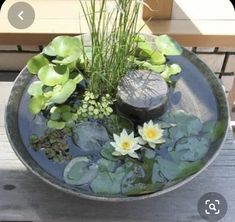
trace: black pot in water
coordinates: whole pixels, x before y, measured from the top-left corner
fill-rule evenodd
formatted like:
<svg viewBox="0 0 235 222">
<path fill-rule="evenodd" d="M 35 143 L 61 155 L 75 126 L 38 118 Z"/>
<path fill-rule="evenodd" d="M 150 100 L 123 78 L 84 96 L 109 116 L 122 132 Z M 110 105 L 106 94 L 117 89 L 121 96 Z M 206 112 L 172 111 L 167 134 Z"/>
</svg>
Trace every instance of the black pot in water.
<svg viewBox="0 0 235 222">
<path fill-rule="evenodd" d="M 145 70 L 136 70 L 128 73 L 120 82 L 118 87 L 117 96 L 117 103 L 116 101 L 117 110 L 124 116 L 139 124 L 143 124 L 142 123 L 152 119 L 158 118 L 162 115 L 167 111 L 168 93 L 169 92 L 167 84 L 163 78 L 160 74 Z"/>
<path fill-rule="evenodd" d="M 87 191 L 81 187 L 66 184 L 62 176 L 65 165 L 61 164 L 55 168 L 55 164 L 46 161 L 44 156 L 34 152 L 29 146 L 29 137 L 32 130 L 37 131 L 37 125 L 45 121 L 41 116 L 33 126 L 32 116 L 27 109 L 27 105 L 29 98 L 27 94 L 27 90 L 31 82 L 34 81 L 34 76 L 29 74 L 26 68 L 22 70 L 15 82 L 6 109 L 5 118 L 7 134 L 12 147 L 19 158 L 25 165 L 29 169 L 36 175 L 43 180 L 57 188 L 77 196 L 95 200 L 110 201 L 130 201 L 143 199 L 160 195 L 175 189 L 181 186 L 189 181 L 205 169 L 215 158 L 222 146 L 226 135 L 226 130 L 228 127 L 228 112 L 225 94 L 223 89 L 212 71 L 193 53 L 183 49 L 182 55 L 178 56 L 168 56 L 167 59 L 172 63 L 178 63 L 182 69 L 180 76 L 174 87 L 168 88 L 163 83 L 159 83 L 162 87 L 162 93 L 158 100 L 151 102 L 152 97 L 157 91 L 148 95 L 148 104 L 143 106 L 143 99 L 138 91 L 141 87 L 146 92 L 142 84 L 139 88 L 137 83 L 137 90 L 133 94 L 126 98 L 123 97 L 125 93 L 126 85 L 124 81 L 120 86 L 118 95 L 121 103 L 125 102 L 125 111 L 118 105 L 120 111 L 135 118 L 138 117 L 140 122 L 147 120 L 152 111 L 155 117 L 159 116 L 167 109 L 182 109 L 198 117 L 203 123 L 209 120 L 219 121 L 224 124 L 224 132 L 220 133 L 220 136 L 216 138 L 215 142 L 210 145 L 209 150 L 203 159 L 205 163 L 201 170 L 185 179 L 175 180 L 166 186 L 162 190 L 149 194 L 145 194 L 138 196 L 125 196 L 121 194 L 113 196 L 99 195 Z M 153 87 L 158 85 L 157 81 L 162 81 L 150 74 Z M 132 100 L 133 95 L 142 102 L 138 104 L 136 99 Z M 135 81 L 129 85 L 135 86 Z M 130 73 L 129 77 L 136 74 Z M 139 108 L 136 111 L 134 106 Z"/>
</svg>

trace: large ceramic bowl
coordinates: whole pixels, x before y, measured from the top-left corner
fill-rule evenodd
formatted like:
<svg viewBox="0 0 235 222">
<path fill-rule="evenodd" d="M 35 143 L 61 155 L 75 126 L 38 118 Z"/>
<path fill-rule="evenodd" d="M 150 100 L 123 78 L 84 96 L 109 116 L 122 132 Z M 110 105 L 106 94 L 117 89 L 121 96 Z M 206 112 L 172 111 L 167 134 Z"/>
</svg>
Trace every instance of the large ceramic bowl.
<svg viewBox="0 0 235 222">
<path fill-rule="evenodd" d="M 183 48 L 183 54 L 179 56 L 169 56 L 167 57 L 170 62 L 178 63 L 182 67 L 182 72 L 174 87 L 171 88 L 169 95 L 170 109 L 182 109 L 195 115 L 203 122 L 210 120 L 222 121 L 226 130 L 217 138 L 215 142 L 211 144 L 209 150 L 203 160 L 205 164 L 200 171 L 184 179 L 173 181 L 161 190 L 154 193 L 137 196 L 131 196 L 115 195 L 117 196 L 96 195 L 81 188 L 66 184 L 63 179 L 62 173 L 65 166 L 62 164 L 56 167 L 53 163 L 47 161 L 43 155 L 39 155 L 29 148 L 28 139 L 32 130 L 37 130 L 35 125 L 32 125 L 32 117 L 27 108 L 27 104 L 29 97 L 27 94 L 27 89 L 29 85 L 34 79 L 33 75 L 29 74 L 26 68 L 21 71 L 13 86 L 6 109 L 5 117 L 7 134 L 12 147 L 19 158 L 30 171 L 46 182 L 59 189 L 76 196 L 90 199 L 108 201 L 130 201 L 143 199 L 160 195 L 178 188 L 191 180 L 204 170 L 214 160 L 222 146 L 226 135 L 226 131 L 228 127 L 228 110 L 224 91 L 214 74 L 195 54 Z"/>
</svg>

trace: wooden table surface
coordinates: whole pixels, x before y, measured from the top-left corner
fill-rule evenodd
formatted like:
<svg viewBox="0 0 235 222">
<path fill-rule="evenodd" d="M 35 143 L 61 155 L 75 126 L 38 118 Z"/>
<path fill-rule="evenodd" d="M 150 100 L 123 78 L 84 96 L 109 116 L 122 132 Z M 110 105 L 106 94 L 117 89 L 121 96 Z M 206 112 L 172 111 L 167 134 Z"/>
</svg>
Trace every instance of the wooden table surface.
<svg viewBox="0 0 235 222">
<path fill-rule="evenodd" d="M 4 110 L 13 82 L 4 80 L 0 82 L 0 90 L 1 94 L 0 101 L 0 221 L 54 221 L 58 222 L 89 221 L 129 221 L 138 221 L 142 222 L 146 221 L 163 222 L 179 222 L 204 221 L 200 217 L 197 211 L 197 202 L 202 195 L 208 192 L 220 192 L 227 200 L 229 208 L 226 217 L 221 221 L 228 222 L 234 222 L 235 214 L 235 144 L 232 138 L 231 131 L 221 152 L 214 162 L 202 173 L 187 184 L 176 190 L 158 197 L 146 200 L 132 202 L 118 203 L 111 203 L 91 201 L 71 196 L 50 186 L 36 177 L 24 167 L 22 163 L 17 158 L 10 146 L 4 128 Z M 0 80 L 2 75 L 0 72 Z"/>
</svg>

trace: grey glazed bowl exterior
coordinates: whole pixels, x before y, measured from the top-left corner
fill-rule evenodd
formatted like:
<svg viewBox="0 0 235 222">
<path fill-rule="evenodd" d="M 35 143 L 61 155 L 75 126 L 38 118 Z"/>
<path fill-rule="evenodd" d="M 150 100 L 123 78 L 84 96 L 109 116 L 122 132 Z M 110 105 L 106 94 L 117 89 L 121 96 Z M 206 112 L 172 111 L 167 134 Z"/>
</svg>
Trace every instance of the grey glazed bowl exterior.
<svg viewBox="0 0 235 222">
<path fill-rule="evenodd" d="M 222 140 L 220 140 L 218 145 L 218 149 L 213 149 L 213 151 L 208 153 L 206 157 L 205 156 L 206 163 L 202 169 L 196 173 L 185 179 L 171 186 L 167 187 L 160 191 L 153 193 L 139 196 L 131 197 L 112 197 L 104 196 L 106 197 L 99 196 L 78 192 L 78 190 L 58 180 L 45 171 L 40 166 L 30 155 L 24 145 L 19 132 L 18 127 L 18 111 L 20 100 L 25 88 L 31 80 L 31 76 L 25 74 L 26 68 L 21 71 L 21 72 L 15 81 L 5 112 L 5 126 L 8 138 L 13 149 L 18 157 L 29 170 L 44 181 L 60 190 L 61 190 L 76 196 L 88 199 L 102 201 L 111 201 L 115 202 L 122 201 L 130 201 L 146 199 L 152 197 L 158 196 L 176 189 L 180 187 L 190 181 L 208 167 L 216 157 L 221 149 L 227 134 L 228 128 L 228 112 L 226 99 L 224 91 L 222 87 L 211 70 L 194 54 L 185 49 L 184 49 L 183 53 L 185 57 L 202 70 L 202 74 L 210 81 L 212 87 L 216 93 L 216 97 L 219 101 L 218 105 L 222 112 L 226 122 L 226 131 Z"/>
</svg>

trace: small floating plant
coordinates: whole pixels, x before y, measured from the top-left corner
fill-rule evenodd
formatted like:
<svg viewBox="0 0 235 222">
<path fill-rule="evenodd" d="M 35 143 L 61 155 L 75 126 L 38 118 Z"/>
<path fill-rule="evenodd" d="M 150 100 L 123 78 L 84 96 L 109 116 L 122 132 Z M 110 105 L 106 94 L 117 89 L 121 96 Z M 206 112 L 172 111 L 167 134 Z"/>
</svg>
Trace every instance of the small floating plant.
<svg viewBox="0 0 235 222">
<path fill-rule="evenodd" d="M 117 1 L 117 7 L 108 10 L 106 6 L 107 0 L 101 0 L 100 5 L 93 0 L 88 3 L 81 3 L 91 34 L 79 36 L 58 36 L 44 48 L 42 52 L 29 60 L 27 64 L 27 68 L 30 74 L 34 75 L 34 79 L 27 90 L 29 96 L 28 107 L 33 117 L 42 116 L 45 121 L 46 129 L 43 135 L 37 135 L 34 131 L 29 139 L 30 148 L 39 154 L 43 153 L 45 158 L 57 165 L 64 164 L 62 175 L 64 183 L 85 189 L 96 195 L 105 195 L 109 196 L 122 195 L 126 196 L 141 195 L 158 191 L 172 183 L 182 180 L 199 171 L 205 164 L 204 158 L 211 144 L 213 144 L 218 136 L 223 134 L 225 127 L 222 123 L 215 121 L 202 122 L 197 116 L 180 109 L 171 109 L 169 94 L 174 85 L 180 77 L 181 69 L 179 64 L 169 62 L 168 57 L 181 55 L 183 50 L 180 45 L 166 35 L 157 36 L 151 41 L 136 28 L 137 19 L 140 6 L 140 1 L 132 5 L 132 0 Z M 80 150 L 80 155 L 74 154 L 71 149 Z M 100 16 L 95 16 L 97 7 L 99 7 Z M 110 23 L 111 17 L 116 19 Z"/>
</svg>

